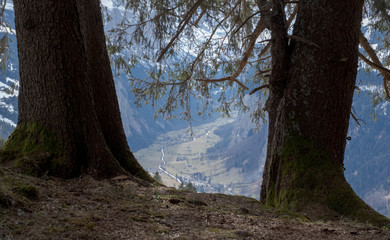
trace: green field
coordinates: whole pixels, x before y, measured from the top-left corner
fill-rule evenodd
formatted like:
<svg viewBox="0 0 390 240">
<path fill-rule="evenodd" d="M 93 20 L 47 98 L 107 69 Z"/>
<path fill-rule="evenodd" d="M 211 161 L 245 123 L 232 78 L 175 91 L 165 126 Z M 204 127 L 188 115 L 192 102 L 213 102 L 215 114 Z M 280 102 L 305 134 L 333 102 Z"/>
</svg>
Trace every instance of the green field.
<svg viewBox="0 0 390 240">
<path fill-rule="evenodd" d="M 210 184 L 222 184 L 227 185 L 231 184 L 233 194 L 253 195 L 259 187 L 258 183 L 245 183 L 243 174 L 239 168 L 231 168 L 228 172 L 225 166 L 226 159 L 223 156 L 211 157 L 207 154 L 207 149 L 222 141 L 220 137 L 214 133 L 215 130 L 224 125 L 232 123 L 234 120 L 226 118 L 219 118 L 216 121 L 198 126 L 193 128 L 193 136 L 185 129 L 169 132 L 158 137 L 153 145 L 135 152 L 135 155 L 141 164 L 146 169 L 157 169 L 162 162 L 161 159 L 162 154 L 161 149 L 164 151 L 164 159 L 166 163 L 164 167 L 170 174 L 188 178 L 190 178 L 197 173 L 206 176 L 206 182 Z M 161 175 L 164 184 L 168 186 L 178 186 L 178 182 L 174 178 L 162 173 Z"/>
</svg>

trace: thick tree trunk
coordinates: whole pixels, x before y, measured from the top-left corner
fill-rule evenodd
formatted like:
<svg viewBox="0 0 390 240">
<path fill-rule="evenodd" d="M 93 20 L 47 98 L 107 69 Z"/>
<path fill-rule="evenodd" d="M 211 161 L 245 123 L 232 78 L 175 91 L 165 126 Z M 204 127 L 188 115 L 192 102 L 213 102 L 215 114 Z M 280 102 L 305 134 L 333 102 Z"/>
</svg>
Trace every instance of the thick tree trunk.
<svg viewBox="0 0 390 240">
<path fill-rule="evenodd" d="M 97 68 L 97 60 L 88 60 L 101 56 L 104 46 L 104 34 L 102 28 L 100 8 L 94 9 L 89 9 L 88 16 L 80 16 L 78 9 L 78 1 L 52 1 L 14 0 L 15 22 L 17 34 L 20 77 L 19 112 L 18 124 L 1 153 L 3 162 L 12 162 L 24 172 L 36 175 L 48 174 L 66 178 L 78 176 L 83 173 L 87 173 L 99 178 L 104 178 L 126 173 L 134 167 L 133 173 L 148 179 L 148 176 L 138 164 L 128 149 L 124 147 L 126 140 L 121 134 L 123 130 L 119 115 L 112 76 L 94 75 L 89 74 Z M 91 18 L 94 14 L 100 15 L 95 17 L 96 42 L 89 43 L 94 36 L 85 26 L 86 19 Z M 94 95 L 94 88 L 103 88 L 110 93 L 103 96 L 104 101 L 95 101 L 99 96 Z M 119 150 L 111 146 L 112 139 L 118 137 L 117 143 L 123 152 L 118 163 Z M 106 115 L 113 115 L 116 121 L 106 123 L 110 119 L 100 117 L 103 107 Z M 105 127 L 109 124 L 119 124 L 114 129 L 111 136 Z M 98 53 L 95 57 L 88 50 L 88 46 L 93 44 Z M 102 61 L 100 67 L 104 69 L 110 68 L 109 61 Z M 104 103 L 108 103 L 108 107 L 100 106 Z M 80 20 L 84 22 L 81 28 Z M 125 158 L 129 161 L 124 164 Z"/>
<path fill-rule="evenodd" d="M 101 9 L 99 0 L 79 0 L 77 3 L 80 19 L 81 27 L 88 64 L 88 74 L 90 78 L 92 87 L 93 97 L 96 113 L 101 130 L 109 149 L 122 167 L 133 175 L 146 179 L 150 177 L 139 164 L 133 155 L 129 148 L 124 131 L 117 97 L 109 58 L 106 45 Z"/>
<path fill-rule="evenodd" d="M 292 37 L 288 37 L 284 23 L 282 1 L 274 0 L 273 12 L 271 22 L 273 45 L 272 52 L 273 70 L 270 82 L 270 95 L 267 105 L 269 116 L 269 130 L 268 149 L 260 200 L 271 206 L 304 212 L 313 216 L 326 217 L 336 213 L 380 223 L 388 220 L 367 206 L 362 200 L 358 198 L 344 178 L 343 163 L 346 140 L 357 69 L 358 49 L 358 36 L 360 28 L 363 0 L 345 1 L 335 0 L 299 1 L 299 9 Z"/>
</svg>

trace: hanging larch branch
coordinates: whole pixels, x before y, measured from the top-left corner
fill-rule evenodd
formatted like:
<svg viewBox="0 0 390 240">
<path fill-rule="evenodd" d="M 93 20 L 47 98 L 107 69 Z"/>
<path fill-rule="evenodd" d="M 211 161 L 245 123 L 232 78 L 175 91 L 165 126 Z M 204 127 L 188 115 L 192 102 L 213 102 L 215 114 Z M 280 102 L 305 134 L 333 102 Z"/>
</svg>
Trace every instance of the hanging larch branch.
<svg viewBox="0 0 390 240">
<path fill-rule="evenodd" d="M 269 84 L 264 84 L 266 85 L 263 85 L 252 90 L 249 94 L 250 95 L 251 95 L 260 90 L 265 88 L 269 88 Z"/>
<path fill-rule="evenodd" d="M 246 90 L 250 89 L 247 87 L 237 79 L 237 78 L 243 70 L 247 64 L 248 60 L 252 53 L 257 39 L 260 35 L 265 29 L 265 25 L 264 21 L 260 20 L 257 25 L 251 36 L 249 44 L 247 49 L 245 52 L 238 68 L 234 74 L 228 77 L 221 78 L 217 79 L 196 79 L 197 81 L 212 82 L 214 82 L 233 81 L 237 83 Z"/>
<path fill-rule="evenodd" d="M 168 50 L 170 48 L 171 48 L 176 40 L 185 28 L 190 21 L 192 17 L 196 12 L 198 8 L 204 0 L 198 0 L 189 11 L 188 11 L 183 20 L 180 24 L 178 29 L 175 35 L 170 41 L 166 47 L 162 50 L 158 58 L 157 57 L 157 62 L 160 62 Z"/>
<path fill-rule="evenodd" d="M 201 13 L 198 18 L 197 18 L 193 24 L 194 26 L 198 27 L 198 25 L 200 21 L 206 13 L 207 12 L 206 9 L 203 9 Z"/>
<path fill-rule="evenodd" d="M 313 42 L 309 40 L 298 36 L 292 35 L 287 35 L 288 38 L 293 39 L 297 41 L 305 43 L 311 46 L 313 46 L 319 48 L 320 48 L 320 46 Z"/>
<path fill-rule="evenodd" d="M 360 30 L 359 35 L 359 42 L 360 44 L 366 52 L 371 59 L 373 61 L 370 61 L 361 54 L 359 54 L 359 57 L 368 64 L 375 69 L 377 69 L 381 74 L 383 78 L 383 85 L 387 98 L 390 98 L 389 88 L 388 86 L 388 82 L 390 82 L 390 75 L 389 70 L 384 67 L 377 56 L 375 51 L 371 46 L 368 41 Z"/>
<path fill-rule="evenodd" d="M 240 2 L 239 0 L 236 4 L 227 15 L 223 20 L 219 21 L 217 25 L 213 30 L 208 39 L 204 44 L 203 48 L 202 49 L 195 59 L 191 64 L 191 67 L 189 76 L 182 82 L 185 82 L 191 79 L 192 76 L 195 69 L 196 64 L 197 64 L 203 55 L 207 48 L 211 42 L 214 36 L 219 28 L 231 15 L 235 9 L 239 6 Z"/>
</svg>

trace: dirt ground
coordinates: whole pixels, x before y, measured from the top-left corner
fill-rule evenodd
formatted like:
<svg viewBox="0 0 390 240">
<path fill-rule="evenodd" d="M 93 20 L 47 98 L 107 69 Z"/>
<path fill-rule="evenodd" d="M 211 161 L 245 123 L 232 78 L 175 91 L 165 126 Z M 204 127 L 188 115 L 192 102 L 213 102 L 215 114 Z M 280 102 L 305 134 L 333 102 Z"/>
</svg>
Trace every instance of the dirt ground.
<svg viewBox="0 0 390 240">
<path fill-rule="evenodd" d="M 200 194 L 163 187 L 148 187 L 124 176 L 109 180 L 97 181 L 87 176 L 67 181 L 46 177 L 39 179 L 20 175 L 3 169 L 0 173 L 0 239 L 276 239 L 390 239 L 390 231 L 367 224 L 356 222 L 346 219 L 336 219 L 332 221 L 312 221 L 303 216 L 278 211 L 262 206 L 257 200 L 245 197 L 216 194 Z"/>
</svg>

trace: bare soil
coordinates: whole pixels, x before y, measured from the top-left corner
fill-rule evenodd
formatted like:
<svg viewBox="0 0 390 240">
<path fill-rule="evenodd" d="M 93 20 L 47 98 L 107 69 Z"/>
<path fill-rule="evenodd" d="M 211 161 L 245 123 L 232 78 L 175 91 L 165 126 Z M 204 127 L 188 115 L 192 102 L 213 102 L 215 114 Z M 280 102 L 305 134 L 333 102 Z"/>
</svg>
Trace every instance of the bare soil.
<svg viewBox="0 0 390 240">
<path fill-rule="evenodd" d="M 181 191 L 166 187 L 147 186 L 141 182 L 125 176 L 103 181 L 97 181 L 87 176 L 69 180 L 61 180 L 50 177 L 36 178 L 25 176 L 3 169 L 0 173 L 0 239 L 390 239 L 390 230 L 376 227 L 366 223 L 362 223 L 339 217 L 331 221 L 313 221 L 304 216 L 276 210 L 262 206 L 257 200 L 240 196 L 231 196 L 219 194 L 203 194 Z"/>
</svg>

